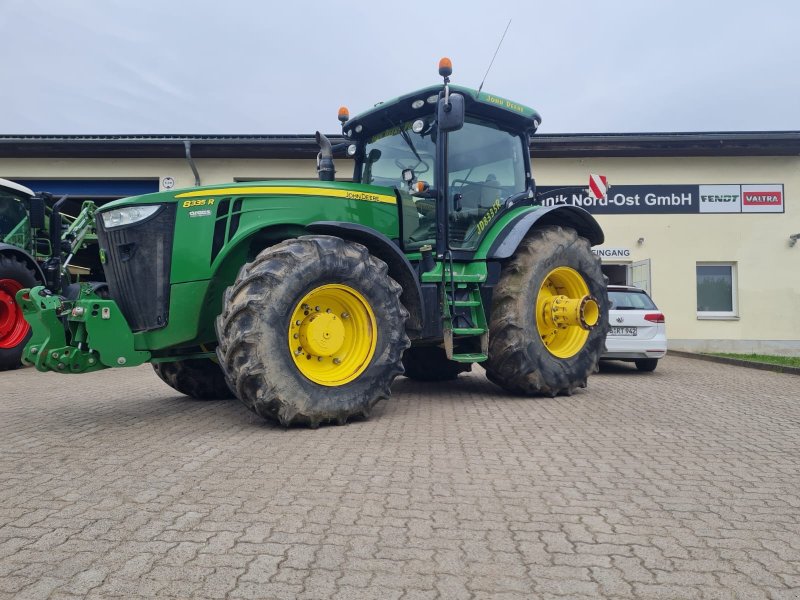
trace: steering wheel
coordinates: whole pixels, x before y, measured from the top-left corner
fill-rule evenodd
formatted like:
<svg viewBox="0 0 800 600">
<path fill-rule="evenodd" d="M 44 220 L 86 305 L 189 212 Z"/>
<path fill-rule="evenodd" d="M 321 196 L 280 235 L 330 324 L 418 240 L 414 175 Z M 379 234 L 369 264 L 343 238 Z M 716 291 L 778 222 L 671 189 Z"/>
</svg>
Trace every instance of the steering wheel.
<svg viewBox="0 0 800 600">
<path fill-rule="evenodd" d="M 450 185 L 455 188 L 458 183 L 459 190 L 465 186 L 470 185 L 478 186 L 495 190 L 500 187 L 498 184 L 496 179 L 489 179 L 485 181 L 475 181 L 463 179 L 455 179 L 451 181 Z M 488 177 L 492 177 L 491 173 Z"/>
<path fill-rule="evenodd" d="M 430 165 L 423 160 L 419 160 L 414 167 L 403 164 L 399 159 L 395 159 L 394 164 L 402 170 L 409 169 L 413 171 L 415 175 L 420 175 L 425 173 L 430 170 Z M 419 165 L 424 165 L 424 169 L 418 169 Z"/>
</svg>

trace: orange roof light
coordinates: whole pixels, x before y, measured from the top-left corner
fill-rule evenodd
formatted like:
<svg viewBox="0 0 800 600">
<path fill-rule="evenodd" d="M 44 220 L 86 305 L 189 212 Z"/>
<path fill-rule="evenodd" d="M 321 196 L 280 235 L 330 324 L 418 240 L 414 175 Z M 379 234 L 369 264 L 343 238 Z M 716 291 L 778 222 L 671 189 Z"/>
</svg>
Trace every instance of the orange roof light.
<svg viewBox="0 0 800 600">
<path fill-rule="evenodd" d="M 442 57 L 439 62 L 439 75 L 443 77 L 449 77 L 452 73 L 452 64 L 451 60 L 447 57 Z"/>
<path fill-rule="evenodd" d="M 348 108 L 345 106 L 341 106 L 338 111 L 338 120 L 343 123 L 344 123 L 349 120 L 350 117 Z"/>
</svg>

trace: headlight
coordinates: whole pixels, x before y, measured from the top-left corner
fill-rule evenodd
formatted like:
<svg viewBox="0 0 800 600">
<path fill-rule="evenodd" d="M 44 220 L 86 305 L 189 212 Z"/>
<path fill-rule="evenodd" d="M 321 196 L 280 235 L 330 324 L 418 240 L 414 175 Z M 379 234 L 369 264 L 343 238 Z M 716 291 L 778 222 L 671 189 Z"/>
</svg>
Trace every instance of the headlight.
<svg viewBox="0 0 800 600">
<path fill-rule="evenodd" d="M 147 205 L 145 206 L 132 206 L 112 210 L 101 213 L 105 227 L 110 228 L 128 225 L 141 221 L 155 214 L 161 207 L 161 205 Z"/>
</svg>

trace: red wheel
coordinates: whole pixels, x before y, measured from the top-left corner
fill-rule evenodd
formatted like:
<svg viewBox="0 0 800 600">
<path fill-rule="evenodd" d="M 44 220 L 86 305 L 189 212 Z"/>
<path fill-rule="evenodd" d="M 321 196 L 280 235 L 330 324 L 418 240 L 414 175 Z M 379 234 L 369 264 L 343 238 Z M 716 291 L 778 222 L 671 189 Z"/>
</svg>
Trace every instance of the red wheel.
<svg viewBox="0 0 800 600">
<path fill-rule="evenodd" d="M 19 282 L 12 279 L 0 279 L 0 349 L 16 348 L 26 337 L 30 328 L 29 324 L 25 320 L 21 309 L 17 304 L 15 299 L 16 293 L 24 286 Z"/>
<path fill-rule="evenodd" d="M 21 363 L 22 352 L 31 332 L 29 324 L 25 321 L 21 308 L 17 305 L 15 297 L 19 290 L 32 287 L 38 284 L 34 271 L 14 256 L 0 255 L 0 371 L 17 368 Z"/>
</svg>

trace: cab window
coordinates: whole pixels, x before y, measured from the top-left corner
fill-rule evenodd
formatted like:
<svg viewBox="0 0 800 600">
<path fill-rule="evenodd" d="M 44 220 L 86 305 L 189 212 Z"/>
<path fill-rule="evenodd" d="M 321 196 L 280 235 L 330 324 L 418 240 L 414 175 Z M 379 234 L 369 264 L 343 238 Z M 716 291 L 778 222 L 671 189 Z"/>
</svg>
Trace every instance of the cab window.
<svg viewBox="0 0 800 600">
<path fill-rule="evenodd" d="M 435 152 L 435 145 L 431 137 L 432 121 L 428 119 L 418 119 L 423 125 L 419 132 L 414 132 L 412 121 L 405 122 L 378 134 L 369 139 L 365 145 L 363 157 L 361 161 L 361 171 L 359 179 L 361 183 L 395 188 L 401 190 L 407 189 L 402 174 L 404 170 L 411 169 L 414 178 L 432 182 Z"/>
<path fill-rule="evenodd" d="M 0 192 L 0 241 L 13 231 L 27 215 L 25 209 L 18 198 L 5 192 Z"/>
<path fill-rule="evenodd" d="M 448 135 L 448 169 L 450 228 L 450 248 L 471 249 L 475 248 L 483 233 L 508 197 L 526 191 L 527 183 L 524 155 L 523 137 L 502 130 L 491 124 L 468 117 L 463 128 Z"/>
</svg>

